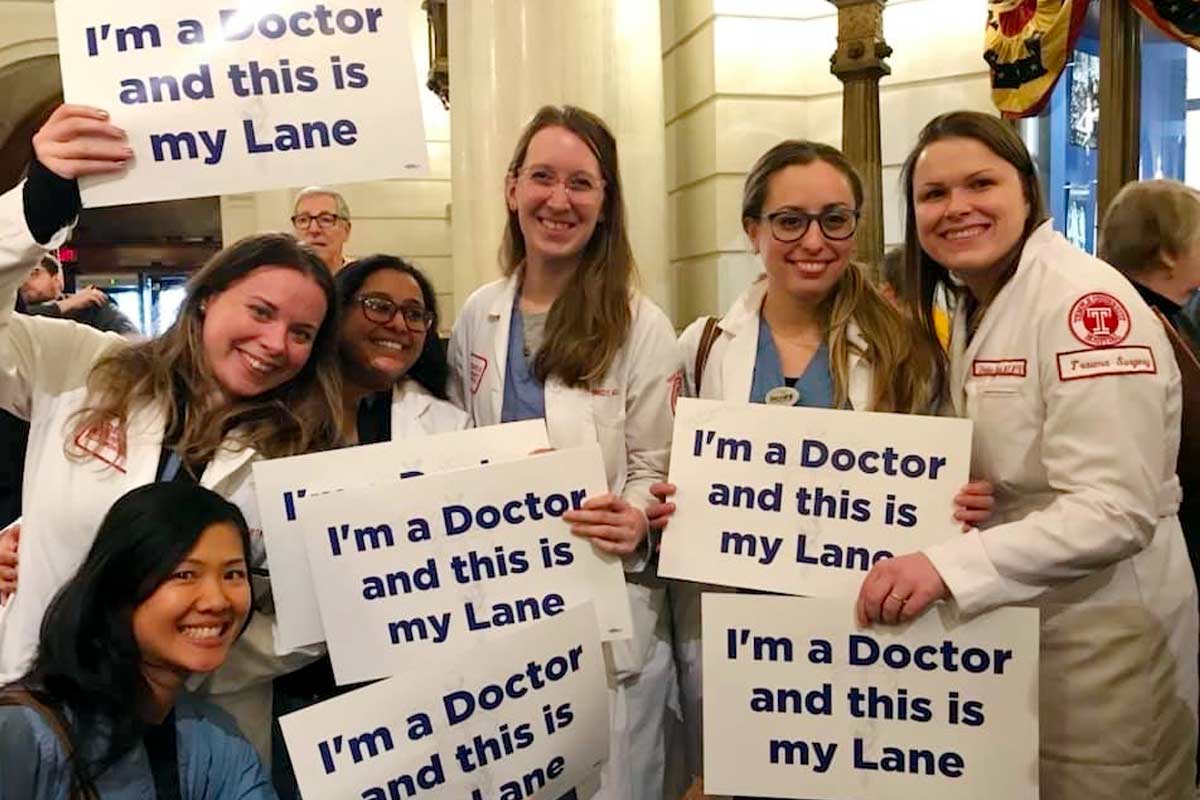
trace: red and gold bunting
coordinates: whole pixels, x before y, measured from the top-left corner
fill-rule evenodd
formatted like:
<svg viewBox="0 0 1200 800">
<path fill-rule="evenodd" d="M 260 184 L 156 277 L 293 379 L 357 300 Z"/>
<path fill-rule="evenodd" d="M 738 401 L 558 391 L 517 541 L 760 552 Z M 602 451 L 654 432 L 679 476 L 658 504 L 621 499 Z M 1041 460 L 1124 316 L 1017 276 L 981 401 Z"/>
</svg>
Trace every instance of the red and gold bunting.
<svg viewBox="0 0 1200 800">
<path fill-rule="evenodd" d="M 1200 3 L 1195 0 L 1129 0 L 1141 15 L 1167 35 L 1195 49 L 1200 50 Z"/>
<path fill-rule="evenodd" d="M 1022 117 L 1036 115 L 1045 104 L 1066 64 L 1075 42 L 1081 32 L 1089 0 L 989 0 L 985 42 L 985 60 L 990 64 L 993 102 L 1005 117 Z"/>
</svg>

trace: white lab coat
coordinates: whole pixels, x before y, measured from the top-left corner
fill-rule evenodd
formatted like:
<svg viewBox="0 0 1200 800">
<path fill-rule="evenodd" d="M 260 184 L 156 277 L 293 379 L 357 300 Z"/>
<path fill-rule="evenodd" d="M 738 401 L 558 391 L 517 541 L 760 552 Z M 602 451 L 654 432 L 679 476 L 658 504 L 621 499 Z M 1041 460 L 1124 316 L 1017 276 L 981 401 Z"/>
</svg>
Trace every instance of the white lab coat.
<svg viewBox="0 0 1200 800">
<path fill-rule="evenodd" d="M 1046 222 L 1029 237 L 1014 275 L 997 295 L 968 343 L 965 312 L 956 314 L 951 340 L 950 393 L 955 412 L 974 421 L 972 476 L 993 482 L 997 506 L 989 525 L 925 550 L 963 612 L 971 615 L 1009 604 L 1033 605 L 1042 609 L 1041 698 L 1041 798 L 1191 798 L 1197 703 L 1197 593 L 1176 513 L 1181 493 L 1175 473 L 1181 414 L 1180 378 L 1172 350 L 1156 317 L 1119 272 L 1073 247 Z M 1088 331 L 1071 319 L 1078 300 L 1101 292 L 1128 311 L 1128 333 L 1124 341 L 1100 343 L 1138 351 L 1090 349 Z M 1155 373 L 1132 374 L 1116 356 L 1152 356 Z M 1078 371 L 1088 358 L 1108 359 L 1110 366 Z"/>
<path fill-rule="evenodd" d="M 700 317 L 687 327 L 679 338 L 680 357 L 685 369 L 684 392 L 685 396 L 736 402 L 749 402 L 756 360 L 761 311 L 767 288 L 767 280 L 764 274 L 748 287 L 732 304 L 717 324 L 719 335 L 714 339 L 705 364 L 697 396 L 695 369 L 698 349 L 708 317 Z M 701 775 L 702 761 L 700 720 L 702 707 L 700 594 L 707 591 L 737 591 L 724 587 L 671 580 L 669 589 L 684 725 L 685 766 L 690 775 Z M 861 356 L 867 347 L 858 326 L 852 323 L 846 333 L 852 346 L 850 356 L 848 398 L 852 409 L 868 409 L 872 395 L 873 377 L 870 363 Z"/>
<path fill-rule="evenodd" d="M 570 388 L 553 378 L 545 384 L 546 425 L 551 446 L 561 449 L 597 441 L 601 445 L 609 489 L 642 510 L 650 499 L 649 485 L 666 478 L 673 422 L 673 401 L 678 385 L 680 367 L 673 327 L 660 309 L 641 294 L 631 298 L 633 317 L 631 333 L 598 387 L 590 389 Z M 661 800 L 666 708 L 674 699 L 674 674 L 664 588 L 655 575 L 643 573 L 646 555 L 625 562 L 634 627 L 633 639 L 611 643 L 612 667 L 610 758 L 603 775 L 601 792 L 606 799 Z M 475 426 L 498 424 L 501 418 L 510 321 L 518 280 L 516 275 L 481 287 L 466 301 L 451 338 L 452 397 L 468 412 Z"/>
<path fill-rule="evenodd" d="M 452 403 L 435 397 L 419 384 L 412 380 L 405 380 L 395 387 L 391 406 L 392 440 L 397 441 L 412 437 L 459 431 L 470 427 L 469 416 Z"/>
<path fill-rule="evenodd" d="M 20 586 L 0 618 L 0 682 L 18 678 L 28 667 L 37 645 L 40 622 L 52 597 L 80 566 L 108 509 L 123 493 L 155 481 L 166 423 L 166 409 L 154 405 L 133 410 L 125 431 L 126 452 L 118 461 L 114 452 L 98 447 L 98 456 L 75 460 L 66 457 L 65 436 L 72 434 L 71 416 L 84 405 L 87 378 L 94 364 L 104 355 L 128 344 L 122 337 L 63 320 L 12 313 L 17 289 L 43 253 L 62 242 L 64 232 L 44 247 L 34 242 L 24 222 L 22 184 L 0 197 L 0 406 L 31 423 L 24 478 Z M 219 449 L 199 482 L 239 506 L 253 532 L 252 559 L 257 566 L 264 558 L 251 473 L 254 450 Z M 229 658 L 273 656 L 269 615 L 257 615 Z M 118 462 L 112 467 L 100 457 Z"/>
</svg>

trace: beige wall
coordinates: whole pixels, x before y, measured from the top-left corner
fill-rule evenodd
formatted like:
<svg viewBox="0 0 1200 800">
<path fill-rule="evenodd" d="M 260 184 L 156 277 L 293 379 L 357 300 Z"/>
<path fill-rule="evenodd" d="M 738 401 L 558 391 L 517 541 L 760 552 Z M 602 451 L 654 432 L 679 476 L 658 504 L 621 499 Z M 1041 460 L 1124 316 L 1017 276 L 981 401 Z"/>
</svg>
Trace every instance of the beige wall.
<svg viewBox="0 0 1200 800">
<path fill-rule="evenodd" d="M 698 315 L 721 313 L 760 269 L 740 228 L 740 199 L 743 176 L 759 155 L 782 138 L 807 138 L 841 145 L 841 86 L 829 70 L 829 58 L 836 46 L 836 9 L 824 0 L 662 0 L 664 84 L 668 169 L 669 257 L 676 274 L 676 324 L 682 328 Z M 886 242 L 897 243 L 903 235 L 898 190 L 899 167 L 923 124 L 936 113 L 957 108 L 991 110 L 986 64 L 981 60 L 986 0 L 890 0 L 884 12 L 885 36 L 895 52 L 889 61 L 893 73 L 881 82 Z M 931 21 L 936 21 L 937 41 L 930 40 Z"/>
<path fill-rule="evenodd" d="M 425 12 L 420 9 L 421 0 L 402 0 L 409 13 L 408 23 L 421 94 L 431 174 L 421 179 L 399 179 L 335 186 L 347 198 L 353 217 L 353 227 L 346 253 L 352 257 L 381 252 L 400 255 L 415 262 L 428 275 L 437 292 L 446 331 L 453 322 L 454 277 L 451 261 L 450 199 L 450 114 L 432 92 L 423 88 L 428 72 L 428 30 Z M 298 176 L 298 185 L 290 190 L 223 196 L 221 202 L 223 237 L 226 243 L 255 232 L 290 229 L 291 201 L 303 184 L 303 176 Z"/>
</svg>

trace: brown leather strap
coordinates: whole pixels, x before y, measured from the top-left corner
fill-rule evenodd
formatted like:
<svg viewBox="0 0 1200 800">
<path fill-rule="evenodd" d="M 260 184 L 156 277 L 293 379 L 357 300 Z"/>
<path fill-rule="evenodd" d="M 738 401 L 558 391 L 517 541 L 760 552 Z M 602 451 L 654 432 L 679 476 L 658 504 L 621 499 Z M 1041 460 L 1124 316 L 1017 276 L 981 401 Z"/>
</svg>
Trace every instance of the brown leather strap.
<svg viewBox="0 0 1200 800">
<path fill-rule="evenodd" d="M 43 703 L 29 690 L 12 687 L 0 692 L 0 706 L 25 706 L 35 711 L 44 721 L 58 740 L 63 750 L 66 761 L 69 765 L 73 761 L 74 749 L 62 718 L 56 711 Z M 98 800 L 97 795 L 90 787 L 80 787 L 73 776 L 67 800 Z"/>
<path fill-rule="evenodd" d="M 694 375 L 695 393 L 699 397 L 704 369 L 710 352 L 720 332 L 718 326 L 718 319 L 710 316 L 706 321 L 698 346 L 694 368 Z"/>
</svg>

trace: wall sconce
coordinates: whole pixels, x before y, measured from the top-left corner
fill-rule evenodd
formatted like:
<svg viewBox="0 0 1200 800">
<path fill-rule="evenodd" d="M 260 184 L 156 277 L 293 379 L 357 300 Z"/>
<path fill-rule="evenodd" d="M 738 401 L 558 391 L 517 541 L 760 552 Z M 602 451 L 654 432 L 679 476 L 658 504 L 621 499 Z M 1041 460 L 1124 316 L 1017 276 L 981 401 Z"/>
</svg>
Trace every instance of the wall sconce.
<svg viewBox="0 0 1200 800">
<path fill-rule="evenodd" d="M 424 0 L 421 7 L 427 14 L 428 26 L 430 70 L 426 86 L 438 96 L 445 108 L 449 108 L 448 22 L 448 0 Z"/>
</svg>

